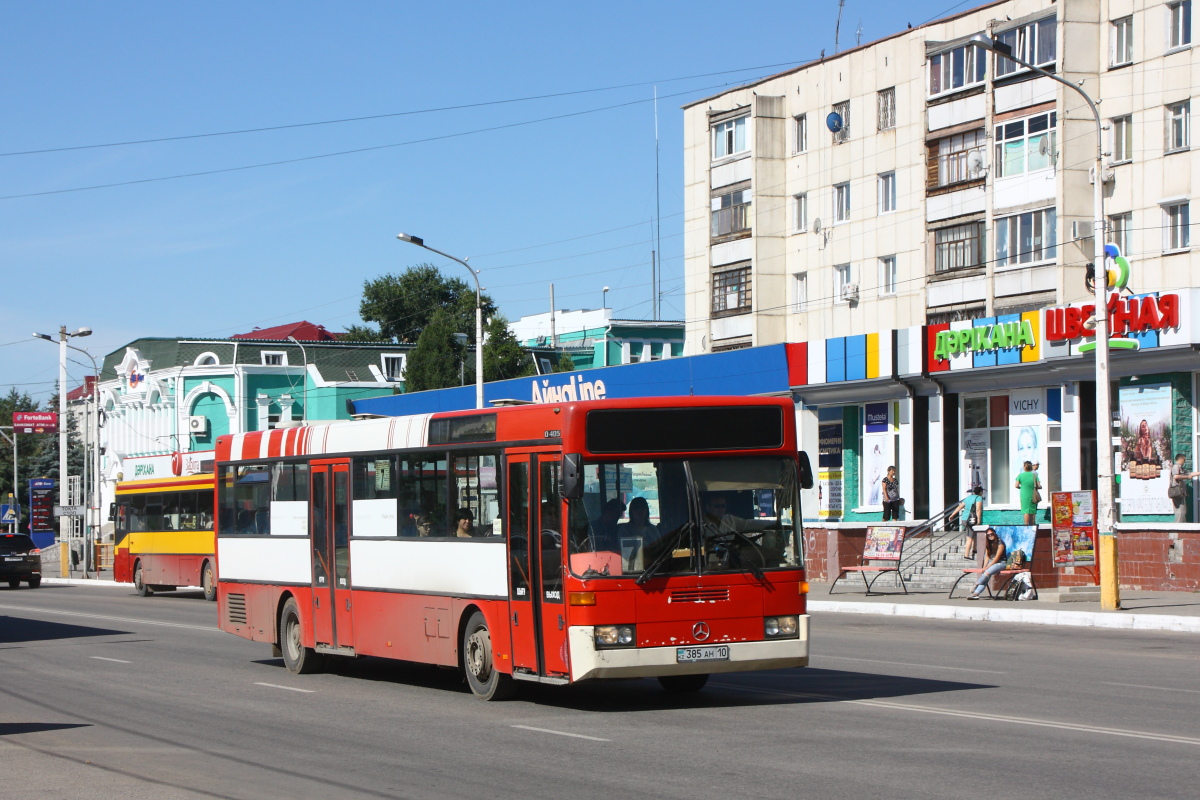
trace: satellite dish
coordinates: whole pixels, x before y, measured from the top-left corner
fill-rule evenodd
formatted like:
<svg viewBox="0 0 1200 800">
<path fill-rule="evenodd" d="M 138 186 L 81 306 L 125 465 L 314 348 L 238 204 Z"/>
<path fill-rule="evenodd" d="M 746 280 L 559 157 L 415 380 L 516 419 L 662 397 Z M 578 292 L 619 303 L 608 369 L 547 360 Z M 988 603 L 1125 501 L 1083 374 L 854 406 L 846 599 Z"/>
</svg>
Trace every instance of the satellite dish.
<svg viewBox="0 0 1200 800">
<path fill-rule="evenodd" d="M 838 133 L 844 128 L 844 122 L 840 114 L 836 112 L 832 112 L 826 116 L 826 123 L 829 130 L 833 133 Z"/>
<path fill-rule="evenodd" d="M 1044 157 L 1050 152 L 1049 138 L 1043 135 L 1039 143 L 1039 154 Z"/>
<path fill-rule="evenodd" d="M 814 219 L 813 224 L 813 232 L 818 234 L 821 233 L 822 227 L 822 223 L 820 217 Z"/>
<path fill-rule="evenodd" d="M 984 170 L 984 155 L 978 150 L 973 150 L 968 153 L 967 160 L 967 167 L 970 175 L 978 175 Z"/>
</svg>

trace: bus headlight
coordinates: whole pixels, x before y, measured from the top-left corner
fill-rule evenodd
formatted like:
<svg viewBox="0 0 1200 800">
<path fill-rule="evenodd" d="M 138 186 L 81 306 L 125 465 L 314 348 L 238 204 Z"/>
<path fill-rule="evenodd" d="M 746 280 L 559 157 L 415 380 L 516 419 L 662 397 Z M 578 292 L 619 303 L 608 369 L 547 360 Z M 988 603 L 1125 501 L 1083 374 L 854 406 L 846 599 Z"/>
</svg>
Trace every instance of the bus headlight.
<svg viewBox="0 0 1200 800">
<path fill-rule="evenodd" d="M 798 638 L 798 616 L 778 616 L 776 617 L 767 617 L 764 621 L 764 632 L 765 638 L 771 639 L 792 638 Z"/>
<path fill-rule="evenodd" d="M 635 625 L 604 625 L 594 627 L 594 641 L 597 649 L 605 649 L 629 647 L 636 646 Z"/>
</svg>

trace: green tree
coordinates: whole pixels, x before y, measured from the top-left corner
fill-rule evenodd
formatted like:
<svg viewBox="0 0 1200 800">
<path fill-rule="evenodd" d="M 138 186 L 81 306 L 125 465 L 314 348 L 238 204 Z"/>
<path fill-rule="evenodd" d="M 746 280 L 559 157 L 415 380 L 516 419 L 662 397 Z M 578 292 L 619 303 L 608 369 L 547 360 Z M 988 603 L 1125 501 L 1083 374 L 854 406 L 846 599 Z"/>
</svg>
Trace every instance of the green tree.
<svg viewBox="0 0 1200 800">
<path fill-rule="evenodd" d="M 18 453 L 17 458 L 18 477 L 23 486 L 13 489 L 13 481 L 12 444 L 7 440 L 0 439 L 0 492 L 3 502 L 8 503 L 8 492 L 14 492 L 17 501 L 27 509 L 27 481 L 32 475 L 29 462 L 45 438 L 57 439 L 55 435 L 34 435 L 20 434 L 16 436 Z M 39 405 L 30 395 L 18 392 L 15 388 L 11 388 L 9 394 L 0 398 L 0 426 L 11 426 L 13 411 L 39 411 Z M 12 431 L 6 431 L 10 436 Z"/>
<path fill-rule="evenodd" d="M 364 282 L 363 298 L 360 305 L 360 315 L 364 321 L 376 323 L 384 341 L 392 339 L 408 343 L 414 342 L 431 322 L 436 311 L 443 310 L 450 314 L 453 331 L 467 334 L 470 340 L 474 341 L 476 300 L 474 286 L 461 279 L 445 277 L 434 265 L 423 263 L 410 268 L 400 275 L 386 275 Z M 496 308 L 490 297 L 481 295 L 484 318 L 494 315 Z M 363 326 L 353 326 L 358 330 Z"/>
<path fill-rule="evenodd" d="M 390 342 L 394 341 L 392 337 L 384 333 L 378 329 L 368 325 L 355 325 L 348 326 L 344 333 L 340 337 L 341 340 L 349 342 Z"/>
<path fill-rule="evenodd" d="M 47 477 L 57 481 L 59 477 L 59 467 L 58 434 L 46 434 L 38 436 L 30 436 L 39 440 L 26 466 L 22 466 L 21 481 L 35 477 Z M 68 475 L 82 477 L 85 459 L 82 432 L 74 414 L 69 409 L 65 420 L 59 419 L 60 426 L 66 423 L 68 434 L 68 454 L 67 463 Z M 49 401 L 48 408 L 57 411 L 58 405 L 58 397 L 57 392 Z"/>
<path fill-rule="evenodd" d="M 473 382 L 473 369 L 471 376 L 463 379 L 462 366 L 466 348 L 458 343 L 454 335 L 458 332 L 453 313 L 445 309 L 436 309 L 417 339 L 416 345 L 409 353 L 405 370 L 405 393 L 458 386 L 462 382 Z"/>
<path fill-rule="evenodd" d="M 576 369 L 573 359 L 568 353 L 560 353 L 553 370 L 556 373 L 568 372 L 573 371 Z"/>
<path fill-rule="evenodd" d="M 535 375 L 536 371 L 530 354 L 522 348 L 518 341 L 508 328 L 507 322 L 502 315 L 496 314 L 489 321 L 485 327 L 485 344 L 483 354 L 483 362 L 484 377 L 487 382 Z M 475 372 L 472 368 L 472 379 Z"/>
</svg>

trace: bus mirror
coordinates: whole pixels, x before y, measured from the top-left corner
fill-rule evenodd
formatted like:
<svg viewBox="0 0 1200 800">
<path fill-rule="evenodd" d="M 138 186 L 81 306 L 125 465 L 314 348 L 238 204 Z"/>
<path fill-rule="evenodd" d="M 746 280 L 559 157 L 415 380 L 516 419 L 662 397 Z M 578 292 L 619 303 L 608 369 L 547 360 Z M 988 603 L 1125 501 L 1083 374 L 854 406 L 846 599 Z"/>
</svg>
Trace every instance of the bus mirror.
<svg viewBox="0 0 1200 800">
<path fill-rule="evenodd" d="M 116 502 L 111 502 L 109 507 L 108 516 L 108 521 L 114 522 L 116 518 Z"/>
<path fill-rule="evenodd" d="M 569 453 L 563 455 L 562 464 L 562 486 L 563 494 L 566 499 L 580 499 L 583 493 L 582 470 L 582 458 L 580 453 Z"/>
<path fill-rule="evenodd" d="M 799 455 L 799 474 L 800 484 L 802 489 L 812 489 L 814 485 L 814 478 L 810 462 L 806 452 L 800 450 Z"/>
</svg>

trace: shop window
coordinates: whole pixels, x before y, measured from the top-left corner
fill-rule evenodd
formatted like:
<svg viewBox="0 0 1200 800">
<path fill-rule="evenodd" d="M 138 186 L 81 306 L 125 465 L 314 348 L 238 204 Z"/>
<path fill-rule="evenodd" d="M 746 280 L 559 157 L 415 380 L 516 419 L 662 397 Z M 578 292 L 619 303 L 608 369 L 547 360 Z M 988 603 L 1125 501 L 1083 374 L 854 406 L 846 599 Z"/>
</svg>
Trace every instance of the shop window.
<svg viewBox="0 0 1200 800">
<path fill-rule="evenodd" d="M 896 465 L 896 455 L 899 451 L 899 437 L 895 423 L 897 409 L 892 402 L 868 403 L 858 408 L 860 421 L 858 436 L 859 472 L 859 507 L 866 509 L 882 509 L 882 481 L 886 474 L 887 467 Z"/>
</svg>

